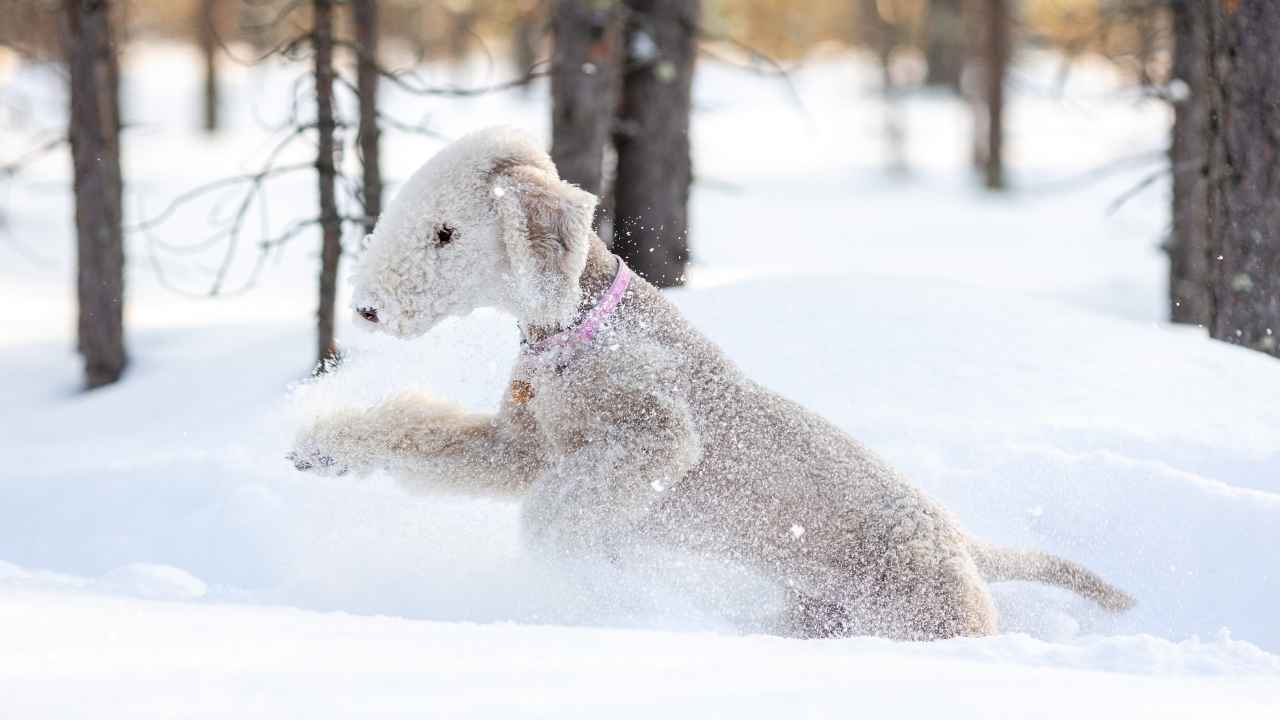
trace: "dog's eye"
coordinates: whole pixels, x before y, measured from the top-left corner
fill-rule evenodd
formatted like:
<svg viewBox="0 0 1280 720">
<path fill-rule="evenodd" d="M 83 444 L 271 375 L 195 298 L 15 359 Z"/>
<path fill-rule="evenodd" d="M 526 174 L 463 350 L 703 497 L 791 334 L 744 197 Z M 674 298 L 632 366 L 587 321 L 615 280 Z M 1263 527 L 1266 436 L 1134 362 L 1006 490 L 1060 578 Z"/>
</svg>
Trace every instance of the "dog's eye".
<svg viewBox="0 0 1280 720">
<path fill-rule="evenodd" d="M 437 229 L 435 236 L 436 245 L 441 246 L 448 245 L 451 241 L 454 233 L 454 229 L 447 225 L 443 225 Z"/>
</svg>

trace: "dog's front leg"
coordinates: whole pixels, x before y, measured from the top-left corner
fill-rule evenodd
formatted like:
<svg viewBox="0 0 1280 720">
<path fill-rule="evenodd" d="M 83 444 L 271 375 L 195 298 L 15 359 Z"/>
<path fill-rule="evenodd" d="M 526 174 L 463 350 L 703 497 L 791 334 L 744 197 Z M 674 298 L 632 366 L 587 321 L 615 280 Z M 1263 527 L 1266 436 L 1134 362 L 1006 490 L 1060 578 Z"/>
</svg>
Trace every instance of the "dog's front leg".
<svg viewBox="0 0 1280 720">
<path fill-rule="evenodd" d="M 620 393 L 616 391 L 593 394 L 594 406 L 563 415 L 577 421 L 556 429 L 560 436 L 571 438 L 572 449 L 550 465 L 536 480 L 524 504 L 523 517 L 526 532 L 533 541 L 565 554 L 594 554 L 611 556 L 631 538 L 632 531 L 647 517 L 656 503 L 697 464 L 702 451 L 687 408 L 681 401 L 644 393 Z"/>
<path fill-rule="evenodd" d="M 456 407 L 413 394 L 404 394 L 373 408 L 340 412 L 324 418 L 300 433 L 294 451 L 288 455 L 298 469 L 326 474 L 363 473 L 378 469 L 390 470 L 411 491 L 482 495 L 520 495 L 542 467 L 536 429 L 525 412 L 507 405 L 496 416 L 468 414 Z"/>
<path fill-rule="evenodd" d="M 347 408 L 323 417 L 297 433 L 292 449 L 285 457 L 292 462 L 297 470 L 323 475 L 343 475 L 353 471 L 361 475 L 375 469 L 380 463 L 380 454 L 367 420 L 371 412 L 352 408 Z"/>
</svg>

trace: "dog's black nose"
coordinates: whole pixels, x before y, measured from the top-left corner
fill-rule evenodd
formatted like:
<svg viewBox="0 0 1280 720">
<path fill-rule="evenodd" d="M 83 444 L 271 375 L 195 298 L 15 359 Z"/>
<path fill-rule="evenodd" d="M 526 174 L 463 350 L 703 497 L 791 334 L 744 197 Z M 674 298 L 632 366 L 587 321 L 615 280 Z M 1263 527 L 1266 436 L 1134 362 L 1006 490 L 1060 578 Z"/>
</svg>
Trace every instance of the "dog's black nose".
<svg viewBox="0 0 1280 720">
<path fill-rule="evenodd" d="M 365 320 L 372 323 L 377 323 L 378 321 L 377 309 L 366 307 L 357 308 L 357 314 Z"/>
</svg>

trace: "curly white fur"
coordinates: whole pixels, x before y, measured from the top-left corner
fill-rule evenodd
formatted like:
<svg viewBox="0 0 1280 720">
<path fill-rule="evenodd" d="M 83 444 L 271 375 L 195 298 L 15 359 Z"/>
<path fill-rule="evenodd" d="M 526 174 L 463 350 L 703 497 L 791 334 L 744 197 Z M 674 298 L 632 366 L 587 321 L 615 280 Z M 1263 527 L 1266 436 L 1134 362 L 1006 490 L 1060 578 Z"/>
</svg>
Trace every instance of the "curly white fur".
<svg viewBox="0 0 1280 720">
<path fill-rule="evenodd" d="M 676 554 L 749 570 L 772 580 L 788 596 L 787 608 L 764 629 L 804 637 L 867 632 L 906 639 L 992 634 L 997 620 L 984 578 L 1037 580 L 1076 590 L 1112 610 L 1130 606 L 1130 598 L 1078 565 L 1044 554 L 995 548 L 969 538 L 950 515 L 865 448 L 824 419 L 750 381 L 649 284 L 636 279 L 604 329 L 589 342 L 536 357 L 524 353 L 512 373 L 524 391 L 505 401 L 496 416 L 474 416 L 418 396 L 402 396 L 372 409 L 341 412 L 302 432 L 292 456 L 299 468 L 323 472 L 391 470 L 413 489 L 520 497 L 526 534 L 540 546 L 576 557 L 599 556 L 623 564 Z M 415 174 L 380 220 L 357 270 L 354 306 L 377 310 L 375 329 L 401 337 L 419 336 L 445 317 L 491 305 L 509 311 L 535 338 L 569 324 L 602 293 L 619 267 L 589 227 L 595 197 L 561 181 L 546 154 L 520 132 L 500 127 L 470 135 L 442 151 Z M 435 233 L 446 225 L 454 231 L 448 243 L 438 242 Z"/>
</svg>

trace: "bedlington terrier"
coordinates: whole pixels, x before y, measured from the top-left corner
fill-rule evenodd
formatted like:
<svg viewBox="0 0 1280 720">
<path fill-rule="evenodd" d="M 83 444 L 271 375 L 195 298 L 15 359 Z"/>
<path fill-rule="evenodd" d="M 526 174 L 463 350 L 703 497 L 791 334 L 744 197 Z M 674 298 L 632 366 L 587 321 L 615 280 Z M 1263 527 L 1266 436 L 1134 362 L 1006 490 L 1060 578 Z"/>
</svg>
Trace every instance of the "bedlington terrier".
<svg viewBox="0 0 1280 720">
<path fill-rule="evenodd" d="M 1133 604 L 1127 595 L 1073 562 L 1049 554 L 995 547 L 967 535 L 951 515 L 865 447 L 821 417 L 751 381 L 666 298 L 609 252 L 590 227 L 597 198 L 561 179 L 549 158 L 528 136 L 512 128 L 478 131 L 444 148 L 413 175 L 378 222 L 356 269 L 353 305 L 360 324 L 400 338 L 420 337 L 444 318 L 494 306 L 516 316 L 524 338 L 509 390 L 496 415 L 473 415 L 429 398 L 406 394 L 369 409 L 351 409 L 322 419 L 301 432 L 290 458 L 298 469 L 328 474 L 388 470 L 413 490 L 520 498 L 523 533 L 539 547 L 576 558 L 593 557 L 624 564 L 641 546 L 747 570 L 774 583 L 786 603 L 767 631 L 802 637 L 871 634 L 910 640 L 994 634 L 998 621 L 986 581 L 1031 580 L 1068 588 L 1115 612 Z"/>
</svg>

